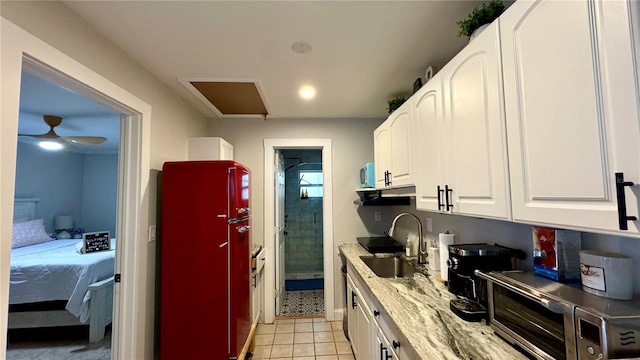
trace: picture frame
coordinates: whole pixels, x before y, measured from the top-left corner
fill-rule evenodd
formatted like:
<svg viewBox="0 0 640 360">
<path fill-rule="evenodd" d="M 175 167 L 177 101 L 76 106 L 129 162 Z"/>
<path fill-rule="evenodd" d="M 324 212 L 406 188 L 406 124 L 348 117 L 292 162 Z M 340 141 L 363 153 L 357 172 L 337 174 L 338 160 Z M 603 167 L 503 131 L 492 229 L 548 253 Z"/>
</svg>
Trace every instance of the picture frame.
<svg viewBox="0 0 640 360">
<path fill-rule="evenodd" d="M 106 251 L 111 251 L 111 239 L 109 231 L 103 231 L 100 232 L 83 233 L 82 237 L 83 241 L 83 253 L 86 254 L 95 252 Z"/>
<path fill-rule="evenodd" d="M 414 81 L 413 86 L 413 94 L 414 94 L 421 88 L 423 84 L 422 83 L 422 79 L 420 78 L 418 78 Z"/>
</svg>

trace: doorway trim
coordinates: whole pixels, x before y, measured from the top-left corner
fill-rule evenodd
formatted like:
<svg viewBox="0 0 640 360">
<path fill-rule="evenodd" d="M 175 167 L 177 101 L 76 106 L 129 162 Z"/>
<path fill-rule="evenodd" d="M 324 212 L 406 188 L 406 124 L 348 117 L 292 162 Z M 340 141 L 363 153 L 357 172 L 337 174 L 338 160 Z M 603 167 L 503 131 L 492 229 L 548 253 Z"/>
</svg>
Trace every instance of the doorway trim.
<svg viewBox="0 0 640 360">
<path fill-rule="evenodd" d="M 322 161 L 324 190 L 323 207 L 323 252 L 324 296 L 325 316 L 327 321 L 335 320 L 334 307 L 334 248 L 332 211 L 333 207 L 332 176 L 332 139 L 264 139 L 264 182 L 263 186 L 264 198 L 264 220 L 263 235 L 266 259 L 265 266 L 265 287 L 264 310 L 265 323 L 273 323 L 275 319 L 275 279 L 277 266 L 275 262 L 274 219 L 274 206 L 275 202 L 273 189 L 275 178 L 274 160 L 275 150 L 286 149 L 322 149 Z"/>
<path fill-rule="evenodd" d="M 114 283 L 114 310 L 112 334 L 112 359 L 145 358 L 146 332 L 145 316 L 147 272 L 146 268 L 147 250 L 146 243 L 149 213 L 148 189 L 150 174 L 150 126 L 151 106 L 85 66 L 5 19 L 0 17 L 0 45 L 2 49 L 0 75 L 2 96 L 0 102 L 0 164 L 4 172 L 0 185 L 0 265 L 0 325 L 0 359 L 6 356 L 6 342 L 11 242 L 10 234 L 15 181 L 17 137 L 7 134 L 18 134 L 18 126 L 21 72 L 24 68 L 103 104 L 123 114 L 121 122 L 121 143 L 119 151 L 118 200 L 118 215 L 116 233 L 120 240 L 116 251 L 115 272 L 122 274 L 122 283 Z"/>
</svg>

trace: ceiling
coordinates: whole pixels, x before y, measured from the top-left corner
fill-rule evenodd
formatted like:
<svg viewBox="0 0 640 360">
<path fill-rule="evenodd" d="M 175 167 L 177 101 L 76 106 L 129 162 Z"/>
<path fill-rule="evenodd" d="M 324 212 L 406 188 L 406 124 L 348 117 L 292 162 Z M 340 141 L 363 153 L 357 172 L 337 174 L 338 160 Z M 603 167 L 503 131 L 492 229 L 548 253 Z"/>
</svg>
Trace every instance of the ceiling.
<svg viewBox="0 0 640 360">
<path fill-rule="evenodd" d="M 120 114 L 92 100 L 47 81 L 23 70 L 21 82 L 18 134 L 43 134 L 49 132 L 49 126 L 43 121 L 43 115 L 55 115 L 63 118 L 62 123 L 53 130 L 60 136 L 101 136 L 106 137 L 107 141 L 99 145 L 86 145 L 74 144 L 70 150 L 75 152 L 86 153 L 114 154 L 118 151 L 120 131 Z M 18 136 L 19 142 L 37 144 L 38 140 L 30 137 Z"/>
<path fill-rule="evenodd" d="M 481 2 L 475 1 L 66 1 L 64 3 L 156 76 L 172 90 L 190 102 L 207 117 L 219 116 L 182 84 L 190 79 L 256 80 L 261 87 L 270 118 L 386 118 L 387 100 L 399 95 L 410 96 L 416 78 L 423 78 L 428 66 L 443 67 L 468 41 L 456 36 L 458 30 L 457 21 L 465 18 Z M 298 89 L 304 85 L 314 86 L 318 94 L 312 100 L 305 100 L 298 96 Z M 312 50 L 301 54 L 292 51 L 292 45 L 300 41 L 308 43 Z"/>
</svg>

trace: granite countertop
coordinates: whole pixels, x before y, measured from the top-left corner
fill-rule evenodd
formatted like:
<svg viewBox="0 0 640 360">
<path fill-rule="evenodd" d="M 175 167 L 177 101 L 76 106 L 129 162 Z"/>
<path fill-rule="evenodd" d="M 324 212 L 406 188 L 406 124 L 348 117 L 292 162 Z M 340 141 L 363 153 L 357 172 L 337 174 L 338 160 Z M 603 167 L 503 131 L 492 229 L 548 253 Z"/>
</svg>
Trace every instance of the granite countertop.
<svg viewBox="0 0 640 360">
<path fill-rule="evenodd" d="M 520 359 L 528 359 L 496 334 L 490 327 L 481 323 L 464 321 L 449 310 L 449 300 L 456 298 L 437 279 L 438 272 L 427 270 L 428 276 L 405 279 L 389 279 L 377 277 L 359 256 L 373 256 L 357 243 L 339 244 L 340 253 L 350 262 L 398 328 L 420 359 L 467 359 L 471 360 Z"/>
</svg>

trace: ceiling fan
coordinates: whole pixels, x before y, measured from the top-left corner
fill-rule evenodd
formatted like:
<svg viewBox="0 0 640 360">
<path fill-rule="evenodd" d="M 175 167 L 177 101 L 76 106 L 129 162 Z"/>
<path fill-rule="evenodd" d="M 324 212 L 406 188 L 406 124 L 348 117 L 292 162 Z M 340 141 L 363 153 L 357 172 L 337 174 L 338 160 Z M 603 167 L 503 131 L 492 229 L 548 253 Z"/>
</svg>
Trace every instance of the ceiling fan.
<svg viewBox="0 0 640 360">
<path fill-rule="evenodd" d="M 44 121 L 51 129 L 45 134 L 17 134 L 20 136 L 27 136 L 42 140 L 43 141 L 61 141 L 65 143 L 63 145 L 77 144 L 86 145 L 99 145 L 108 139 L 104 137 L 94 136 L 59 136 L 54 130 L 54 128 L 60 125 L 62 121 L 61 117 L 50 115 L 43 115 Z"/>
</svg>

